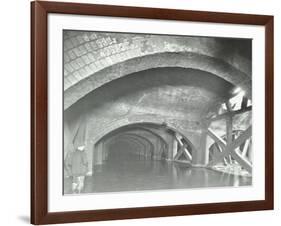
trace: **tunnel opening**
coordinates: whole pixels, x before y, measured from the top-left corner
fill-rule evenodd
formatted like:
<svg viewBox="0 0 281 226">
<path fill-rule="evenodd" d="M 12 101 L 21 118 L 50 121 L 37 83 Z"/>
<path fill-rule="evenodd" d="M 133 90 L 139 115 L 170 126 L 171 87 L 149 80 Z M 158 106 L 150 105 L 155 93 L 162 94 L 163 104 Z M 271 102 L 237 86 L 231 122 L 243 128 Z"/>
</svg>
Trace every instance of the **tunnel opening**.
<svg viewBox="0 0 281 226">
<path fill-rule="evenodd" d="M 137 123 L 124 126 L 116 129 L 108 133 L 98 140 L 95 144 L 93 150 L 93 159 L 94 165 L 99 165 L 106 161 L 111 162 L 118 159 L 129 160 L 129 159 L 142 160 L 170 160 L 172 154 L 170 149 L 173 147 L 168 143 L 175 138 L 175 132 L 172 130 L 167 128 L 166 125 L 151 123 Z M 186 139 L 181 135 L 181 141 L 187 143 L 192 143 L 189 141 L 183 141 Z M 98 155 L 99 152 L 102 152 L 103 154 Z"/>
<path fill-rule="evenodd" d="M 145 190 L 158 189 L 181 188 L 190 184 L 191 175 L 193 170 L 199 177 L 202 184 L 201 178 L 204 173 L 199 169 L 192 168 L 192 154 L 197 152 L 195 145 L 186 137 L 178 131 L 164 123 L 160 124 L 144 122 L 142 123 L 135 123 L 120 127 L 106 134 L 97 141 L 93 146 L 93 176 L 87 180 L 93 181 L 92 187 L 87 189 L 91 189 L 97 192 L 123 191 L 134 190 Z M 93 182 L 98 181 L 98 183 Z"/>
</svg>

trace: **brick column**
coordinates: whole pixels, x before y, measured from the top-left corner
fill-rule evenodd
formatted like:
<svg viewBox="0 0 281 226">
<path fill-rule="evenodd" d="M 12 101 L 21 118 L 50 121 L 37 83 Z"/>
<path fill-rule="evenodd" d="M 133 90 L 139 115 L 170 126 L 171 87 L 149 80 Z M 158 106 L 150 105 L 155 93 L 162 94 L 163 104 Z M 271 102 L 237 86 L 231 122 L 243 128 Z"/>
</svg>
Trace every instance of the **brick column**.
<svg viewBox="0 0 281 226">
<path fill-rule="evenodd" d="M 201 167 L 206 165 L 208 161 L 208 155 L 209 155 L 208 151 L 206 147 L 207 135 L 207 129 L 203 128 L 200 134 L 194 134 L 195 137 L 192 139 L 195 141 L 194 143 L 196 150 L 192 150 L 192 165 L 195 166 Z"/>
<path fill-rule="evenodd" d="M 86 144 L 86 149 L 88 164 L 88 172 L 92 174 L 93 172 L 93 147 L 94 145 L 89 141 L 87 141 Z"/>
<path fill-rule="evenodd" d="M 93 150 L 94 156 L 94 165 L 101 165 L 103 161 L 103 142 L 100 142 L 94 146 L 94 152 Z"/>
</svg>

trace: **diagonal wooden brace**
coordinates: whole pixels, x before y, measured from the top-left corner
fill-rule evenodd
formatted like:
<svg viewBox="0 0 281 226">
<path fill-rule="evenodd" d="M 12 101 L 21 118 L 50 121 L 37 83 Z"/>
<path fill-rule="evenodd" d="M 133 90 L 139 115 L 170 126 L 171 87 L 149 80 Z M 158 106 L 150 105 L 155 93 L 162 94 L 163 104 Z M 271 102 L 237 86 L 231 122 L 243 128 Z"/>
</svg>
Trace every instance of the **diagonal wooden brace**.
<svg viewBox="0 0 281 226">
<path fill-rule="evenodd" d="M 229 155 L 233 156 L 235 159 L 235 156 L 238 160 L 239 156 L 237 158 L 237 152 L 236 154 L 235 149 L 241 145 L 244 142 L 251 137 L 252 133 L 252 126 L 251 126 L 246 130 L 236 139 L 231 143 L 226 146 L 224 151 L 216 156 L 217 157 L 210 162 L 209 162 L 208 166 L 212 166 L 217 163 L 221 161 L 222 161 L 223 158 Z"/>
</svg>

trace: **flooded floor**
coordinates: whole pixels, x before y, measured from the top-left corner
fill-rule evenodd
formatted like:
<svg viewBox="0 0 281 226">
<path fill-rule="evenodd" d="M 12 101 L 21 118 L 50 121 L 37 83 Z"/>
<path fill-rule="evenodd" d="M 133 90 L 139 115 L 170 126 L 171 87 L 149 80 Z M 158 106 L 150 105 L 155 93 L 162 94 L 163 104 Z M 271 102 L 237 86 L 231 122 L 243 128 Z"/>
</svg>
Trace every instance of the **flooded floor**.
<svg viewBox="0 0 281 226">
<path fill-rule="evenodd" d="M 163 160 L 158 161 L 154 160 L 149 160 L 134 158 L 127 156 L 127 159 L 117 158 L 106 160 L 103 165 L 95 166 L 93 176 L 85 177 L 85 186 L 82 193 L 111 192 L 130 191 L 155 190 L 166 189 L 184 189 L 208 187 L 240 186 L 252 185 L 252 178 L 243 176 L 232 175 L 227 173 L 219 172 L 210 169 L 190 167 L 187 165 L 182 163 L 170 162 Z M 69 178 L 65 179 L 64 188 L 65 194 L 71 194 L 71 179 Z"/>
</svg>

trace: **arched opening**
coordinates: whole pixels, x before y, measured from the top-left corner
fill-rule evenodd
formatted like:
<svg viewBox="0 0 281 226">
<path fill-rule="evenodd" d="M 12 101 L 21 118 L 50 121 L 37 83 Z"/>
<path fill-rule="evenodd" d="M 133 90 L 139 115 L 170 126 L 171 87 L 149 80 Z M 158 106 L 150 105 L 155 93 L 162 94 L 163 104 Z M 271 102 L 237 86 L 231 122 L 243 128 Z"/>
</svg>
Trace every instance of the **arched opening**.
<svg viewBox="0 0 281 226">
<path fill-rule="evenodd" d="M 142 123 L 133 123 L 119 128 L 109 132 L 99 139 L 94 145 L 94 152 L 99 151 L 99 147 L 102 146 L 104 154 L 100 155 L 103 159 L 97 159 L 100 158 L 96 156 L 96 160 L 94 160 L 98 165 L 102 163 L 102 161 L 106 160 L 113 149 L 118 150 L 116 156 L 126 149 L 128 154 L 134 154 L 137 159 L 171 160 L 174 156 L 172 155 L 179 155 L 173 160 L 186 160 L 191 162 L 192 158 L 192 153 L 196 151 L 194 146 L 191 141 L 179 132 L 162 124 L 152 123 Z M 179 152 L 179 146 L 184 146 L 189 155 L 188 159 L 184 158 L 186 155 L 181 155 Z M 178 145 L 177 145 L 175 150 L 169 150 L 169 143 L 170 139 L 176 141 Z M 117 143 L 120 148 L 118 148 L 114 145 Z M 130 150 L 127 150 L 126 144 L 128 145 Z M 135 146 L 134 150 L 129 146 Z M 171 154 L 171 151 L 176 152 Z"/>
<path fill-rule="evenodd" d="M 216 76 L 236 86 L 241 87 L 245 90 L 245 95 L 251 97 L 251 80 L 247 75 L 231 65 L 215 58 L 190 52 L 186 53 L 177 53 L 163 52 L 165 53 L 150 54 L 129 59 L 123 61 L 109 66 L 99 71 L 80 80 L 76 83 L 65 90 L 64 107 L 66 109 L 89 93 L 94 89 L 96 89 L 104 85 L 117 79 L 119 79 L 129 75 L 133 75 L 138 72 L 162 68 L 178 68 L 202 71 Z M 153 63 L 157 61 L 157 64 Z"/>
<path fill-rule="evenodd" d="M 107 133 L 93 144 L 93 165 L 92 167 L 93 175 L 87 178 L 87 185 L 84 192 L 90 191 L 99 192 L 109 191 L 146 190 L 153 188 L 163 189 L 171 187 L 177 188 L 186 187 L 189 182 L 181 183 L 183 178 L 178 180 L 181 182 L 171 182 L 173 175 L 181 178 L 181 171 L 185 171 L 189 166 L 191 170 L 192 160 L 192 154 L 196 152 L 196 147 L 186 136 L 165 124 L 142 122 L 144 123 L 134 123 L 120 127 Z"/>
</svg>

